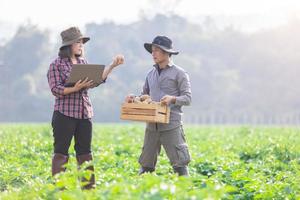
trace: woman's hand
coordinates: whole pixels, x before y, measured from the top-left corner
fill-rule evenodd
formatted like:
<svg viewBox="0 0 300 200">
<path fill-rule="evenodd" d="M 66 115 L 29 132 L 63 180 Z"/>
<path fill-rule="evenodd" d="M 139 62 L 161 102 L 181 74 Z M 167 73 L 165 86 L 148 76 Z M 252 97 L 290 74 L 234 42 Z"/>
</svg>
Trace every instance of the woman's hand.
<svg viewBox="0 0 300 200">
<path fill-rule="evenodd" d="M 111 68 L 114 68 L 118 66 L 119 65 L 123 64 L 125 59 L 124 60 L 124 56 L 120 54 L 118 55 L 116 55 L 113 59 L 112 63 L 110 65 Z"/>
<path fill-rule="evenodd" d="M 91 88 L 91 87 L 93 84 L 93 80 L 88 81 L 88 78 L 84 79 L 83 81 L 81 80 L 80 80 L 77 82 L 76 83 L 73 87 L 65 87 L 63 93 L 63 95 L 67 95 L 78 91 L 84 88 Z"/>
<path fill-rule="evenodd" d="M 80 80 L 77 82 L 76 83 L 73 88 L 74 88 L 75 91 L 78 91 L 84 88 L 91 88 L 91 87 L 93 84 L 93 80 L 88 80 L 88 77 L 86 78 L 82 81 L 83 80 Z"/>
</svg>

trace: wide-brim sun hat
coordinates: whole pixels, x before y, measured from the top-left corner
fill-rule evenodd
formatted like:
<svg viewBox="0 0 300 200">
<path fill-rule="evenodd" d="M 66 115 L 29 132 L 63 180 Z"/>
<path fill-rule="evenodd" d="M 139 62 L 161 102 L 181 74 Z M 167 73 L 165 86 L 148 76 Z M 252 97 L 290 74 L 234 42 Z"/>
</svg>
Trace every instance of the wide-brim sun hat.
<svg viewBox="0 0 300 200">
<path fill-rule="evenodd" d="M 83 41 L 83 43 L 85 43 L 90 40 L 90 37 L 84 36 L 83 35 L 78 27 L 71 27 L 61 32 L 62 43 L 60 47 L 60 49 L 66 46 L 67 46 L 71 45 L 75 43 L 79 40 L 82 39 Z"/>
<path fill-rule="evenodd" d="M 153 43 L 144 43 L 144 48 L 150 53 L 152 53 L 152 45 L 154 45 L 158 47 L 164 51 L 168 53 L 176 55 L 180 53 L 179 52 L 173 49 L 172 40 L 170 39 L 166 36 L 156 36 L 152 42 Z"/>
</svg>

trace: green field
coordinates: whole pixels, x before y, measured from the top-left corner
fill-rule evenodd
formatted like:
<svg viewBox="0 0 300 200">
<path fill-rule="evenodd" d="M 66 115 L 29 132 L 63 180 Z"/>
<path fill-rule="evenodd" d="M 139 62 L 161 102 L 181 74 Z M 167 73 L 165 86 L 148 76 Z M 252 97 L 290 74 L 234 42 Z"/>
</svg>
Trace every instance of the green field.
<svg viewBox="0 0 300 200">
<path fill-rule="evenodd" d="M 93 150 L 96 180 L 97 185 L 95 190 L 87 191 L 82 191 L 77 177 L 85 171 L 78 171 L 74 156 L 73 143 L 70 149 L 71 158 L 66 173 L 61 174 L 55 183 L 51 176 L 52 132 L 49 125 L 31 124 L 1 124 L 0 129 L 0 199 L 121 199 L 245 199 L 300 199 L 300 128 L 259 127 L 191 126 L 184 127 L 192 158 L 190 165 L 190 177 L 178 177 L 173 174 L 164 151 L 161 152 L 155 174 L 137 175 L 139 167 L 137 160 L 141 151 L 143 136 L 143 125 L 139 124 L 129 125 L 102 125 L 98 124 L 94 125 Z"/>
</svg>

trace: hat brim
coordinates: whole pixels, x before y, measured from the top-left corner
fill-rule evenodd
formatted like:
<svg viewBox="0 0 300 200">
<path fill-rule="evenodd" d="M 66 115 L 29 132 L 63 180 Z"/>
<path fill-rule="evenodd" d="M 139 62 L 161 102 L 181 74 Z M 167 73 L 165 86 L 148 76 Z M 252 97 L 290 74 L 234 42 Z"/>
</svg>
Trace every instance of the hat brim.
<svg viewBox="0 0 300 200">
<path fill-rule="evenodd" d="M 144 43 L 144 48 L 150 53 L 152 53 L 152 45 L 159 47 L 159 48 L 168 53 L 175 55 L 179 54 L 179 52 L 172 49 L 168 49 L 163 46 L 151 43 Z"/>
<path fill-rule="evenodd" d="M 80 37 L 76 39 L 63 43 L 60 47 L 60 49 L 66 46 L 67 46 L 71 45 L 75 43 L 79 40 L 82 39 L 83 40 L 83 44 L 84 44 L 91 39 L 89 38 L 91 37 L 87 37 L 81 36 L 83 37 Z"/>
</svg>

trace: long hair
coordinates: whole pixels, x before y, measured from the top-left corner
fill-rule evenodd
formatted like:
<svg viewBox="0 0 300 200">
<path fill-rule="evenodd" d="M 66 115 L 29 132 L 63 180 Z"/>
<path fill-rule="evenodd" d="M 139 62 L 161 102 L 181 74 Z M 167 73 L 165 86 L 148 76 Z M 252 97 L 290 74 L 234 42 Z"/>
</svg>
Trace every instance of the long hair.
<svg viewBox="0 0 300 200">
<path fill-rule="evenodd" d="M 67 45 L 69 46 L 65 46 L 61 48 L 60 49 L 58 53 L 58 56 L 61 58 L 70 58 L 72 54 L 71 45 Z M 83 57 L 84 53 L 83 50 L 80 55 L 77 54 L 74 56 L 79 57 Z"/>
</svg>

